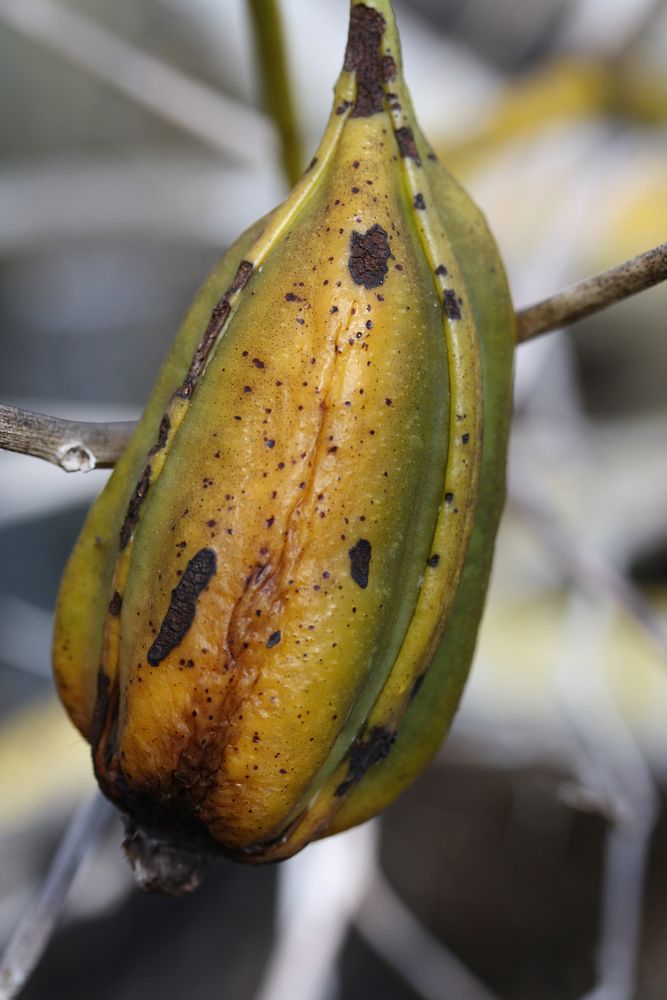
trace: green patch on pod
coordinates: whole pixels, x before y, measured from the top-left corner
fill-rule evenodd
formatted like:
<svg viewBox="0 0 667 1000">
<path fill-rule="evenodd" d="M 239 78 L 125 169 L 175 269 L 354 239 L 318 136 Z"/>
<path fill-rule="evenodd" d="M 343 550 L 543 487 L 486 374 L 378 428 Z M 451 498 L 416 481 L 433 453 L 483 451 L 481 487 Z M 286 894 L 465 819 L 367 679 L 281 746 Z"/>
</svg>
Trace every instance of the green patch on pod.
<svg viewBox="0 0 667 1000">
<path fill-rule="evenodd" d="M 62 580 L 53 659 L 60 695 L 73 720 L 92 745 L 96 774 L 104 792 L 149 835 L 184 850 L 218 851 L 257 863 L 288 857 L 313 839 L 365 820 L 391 802 L 432 757 L 456 709 L 473 651 L 502 503 L 510 407 L 514 317 L 500 258 L 478 209 L 435 159 L 417 126 L 402 76 L 399 44 L 389 0 L 352 4 L 348 46 L 329 124 L 312 164 L 286 201 L 238 240 L 202 286 L 171 351 L 136 433 L 86 523 Z"/>
</svg>

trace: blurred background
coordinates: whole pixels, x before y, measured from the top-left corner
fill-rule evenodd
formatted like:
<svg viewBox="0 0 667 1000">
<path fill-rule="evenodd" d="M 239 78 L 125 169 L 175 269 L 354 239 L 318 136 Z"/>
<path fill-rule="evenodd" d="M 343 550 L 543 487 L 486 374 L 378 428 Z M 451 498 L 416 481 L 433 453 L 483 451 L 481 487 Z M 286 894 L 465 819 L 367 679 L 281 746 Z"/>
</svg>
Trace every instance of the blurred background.
<svg viewBox="0 0 667 1000">
<path fill-rule="evenodd" d="M 311 848 L 278 868 L 256 870 L 218 861 L 194 896 L 177 901 L 140 895 L 120 851 L 121 827 L 108 824 L 76 878 L 59 930 L 23 995 L 28 1000 L 89 998 L 225 1000 L 333 1000 L 371 995 L 392 1000 L 570 1000 L 663 1000 L 667 995 L 667 386 L 667 287 L 662 285 L 577 326 L 520 347 L 516 370 L 516 405 L 507 508 L 473 674 L 450 738 L 429 770 L 380 821 Z M 239 0 L 0 0 L 0 400 L 74 419 L 132 419 L 138 415 L 167 346 L 200 280 L 239 231 L 274 205 L 286 192 L 273 125 L 264 112 L 247 6 Z M 484 208 L 505 259 L 518 307 L 666 240 L 667 227 L 667 4 L 645 0 L 396 0 L 407 78 L 421 123 L 441 157 Z M 88 752 L 55 700 L 48 667 L 52 612 L 60 573 L 89 505 L 108 474 L 67 474 L 36 459 L 0 453 L 0 949 L 7 943 L 79 802 L 93 790 Z M 324 127 L 347 35 L 347 0 L 282 0 L 285 32 L 306 164 Z"/>
</svg>

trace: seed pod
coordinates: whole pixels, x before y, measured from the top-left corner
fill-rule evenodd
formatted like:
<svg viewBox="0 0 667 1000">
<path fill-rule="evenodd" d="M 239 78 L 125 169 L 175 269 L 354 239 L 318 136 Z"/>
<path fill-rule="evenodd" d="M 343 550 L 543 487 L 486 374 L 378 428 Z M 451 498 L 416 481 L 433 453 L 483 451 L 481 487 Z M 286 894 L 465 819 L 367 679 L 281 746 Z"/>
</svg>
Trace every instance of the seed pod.
<svg viewBox="0 0 667 1000">
<path fill-rule="evenodd" d="M 287 858 L 312 839 L 367 819 L 394 798 L 433 754 L 456 708 L 473 650 L 502 502 L 510 404 L 514 319 L 501 261 L 479 211 L 436 160 L 418 128 L 402 76 L 399 45 L 389 0 L 352 2 L 348 45 L 329 124 L 310 167 L 287 200 L 234 244 L 199 292 L 170 353 L 134 437 L 87 521 L 62 580 L 53 656 L 60 695 L 75 723 L 92 744 L 96 774 L 105 793 L 134 821 L 169 842 L 257 862 Z"/>
</svg>

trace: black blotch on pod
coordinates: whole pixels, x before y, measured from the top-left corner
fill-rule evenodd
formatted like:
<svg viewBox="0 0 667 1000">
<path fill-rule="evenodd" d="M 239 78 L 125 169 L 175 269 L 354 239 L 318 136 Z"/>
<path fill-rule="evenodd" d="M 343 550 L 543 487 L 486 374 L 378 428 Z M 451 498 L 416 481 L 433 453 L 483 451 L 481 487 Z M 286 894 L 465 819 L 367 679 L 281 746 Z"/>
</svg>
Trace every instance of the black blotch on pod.
<svg viewBox="0 0 667 1000">
<path fill-rule="evenodd" d="M 197 601 L 200 595 L 206 588 L 217 568 L 216 552 L 212 549 L 205 548 L 198 551 L 188 564 L 176 587 L 172 590 L 170 603 L 157 636 L 150 648 L 147 655 L 148 662 L 153 666 L 157 666 L 185 637 L 195 618 Z"/>
<path fill-rule="evenodd" d="M 357 739 L 352 746 L 349 755 L 347 776 L 337 787 L 334 794 L 338 797 L 345 795 L 362 779 L 370 767 L 387 757 L 396 738 L 396 734 L 383 726 L 375 726 L 366 737 Z"/>
<path fill-rule="evenodd" d="M 371 554 L 371 544 L 367 539 L 360 538 L 348 551 L 350 559 L 351 574 L 353 579 L 361 589 L 365 589 L 368 585 Z"/>
<path fill-rule="evenodd" d="M 387 232 L 378 224 L 374 224 L 365 233 L 353 231 L 350 236 L 350 254 L 348 264 L 350 273 L 356 284 L 362 285 L 369 289 L 377 287 L 383 284 L 388 269 L 387 262 L 392 255 L 389 245 Z"/>
</svg>

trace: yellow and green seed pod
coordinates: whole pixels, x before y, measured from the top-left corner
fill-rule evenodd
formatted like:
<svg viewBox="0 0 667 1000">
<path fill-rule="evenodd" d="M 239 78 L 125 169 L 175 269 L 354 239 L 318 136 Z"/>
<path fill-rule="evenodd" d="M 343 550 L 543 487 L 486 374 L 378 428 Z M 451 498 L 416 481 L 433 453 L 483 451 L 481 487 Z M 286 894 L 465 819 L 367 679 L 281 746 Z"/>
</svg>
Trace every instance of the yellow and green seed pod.
<svg viewBox="0 0 667 1000">
<path fill-rule="evenodd" d="M 237 240 L 202 286 L 171 349 L 132 441 L 87 520 L 62 580 L 53 655 L 59 692 L 75 724 L 92 744 L 96 774 L 105 793 L 132 819 L 166 840 L 257 862 L 286 858 L 315 838 L 368 819 L 396 797 L 430 759 L 453 717 L 472 655 L 503 500 L 515 321 L 501 260 L 479 210 L 437 161 L 417 126 L 402 75 L 399 43 L 389 0 L 352 1 L 348 46 L 329 124 L 313 162 L 286 201 Z"/>
</svg>

